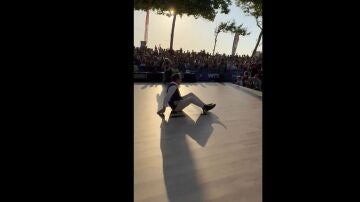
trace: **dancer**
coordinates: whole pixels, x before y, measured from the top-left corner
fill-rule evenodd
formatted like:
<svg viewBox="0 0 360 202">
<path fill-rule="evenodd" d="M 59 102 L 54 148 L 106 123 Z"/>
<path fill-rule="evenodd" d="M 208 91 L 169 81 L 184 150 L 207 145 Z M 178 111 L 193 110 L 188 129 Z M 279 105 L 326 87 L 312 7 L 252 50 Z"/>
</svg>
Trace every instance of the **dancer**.
<svg viewBox="0 0 360 202">
<path fill-rule="evenodd" d="M 208 111 L 212 109 L 217 105 L 215 104 L 206 104 L 198 98 L 195 94 L 191 93 L 188 94 L 184 96 L 181 96 L 178 88 L 181 82 L 181 78 L 179 74 L 174 74 L 171 79 L 172 79 L 172 82 L 168 85 L 167 92 L 164 99 L 162 108 L 157 112 L 159 115 L 163 115 L 165 111 L 167 106 L 170 106 L 175 113 L 180 112 L 186 107 L 191 104 L 193 104 L 201 108 L 202 108 L 204 115 Z"/>
</svg>

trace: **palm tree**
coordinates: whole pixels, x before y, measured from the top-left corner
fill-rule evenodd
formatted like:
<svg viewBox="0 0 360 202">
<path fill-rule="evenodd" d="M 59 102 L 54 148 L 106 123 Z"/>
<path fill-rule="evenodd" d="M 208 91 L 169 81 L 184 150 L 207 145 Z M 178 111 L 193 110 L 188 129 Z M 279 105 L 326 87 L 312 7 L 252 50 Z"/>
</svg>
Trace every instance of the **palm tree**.
<svg viewBox="0 0 360 202">
<path fill-rule="evenodd" d="M 240 35 L 241 36 L 245 36 L 250 34 L 250 32 L 248 32 L 246 27 L 243 27 L 243 24 L 238 25 L 240 26 L 235 26 L 235 22 L 233 22 L 227 26 L 226 30 L 231 32 L 231 33 L 235 34 L 234 38 L 233 45 L 232 55 L 234 55 L 236 51 L 238 40 Z"/>
<path fill-rule="evenodd" d="M 215 29 L 214 33 L 215 35 L 215 41 L 213 51 L 213 56 L 214 54 L 217 41 L 218 34 L 221 32 L 225 32 L 227 31 L 226 29 L 229 25 L 230 23 L 228 22 L 224 23 L 226 22 L 221 22 Z"/>
<path fill-rule="evenodd" d="M 160 0 L 134 0 L 134 10 L 142 10 L 146 11 L 149 10 L 156 10 L 158 14 L 164 15 L 173 16 L 173 20 L 171 34 L 170 46 L 170 50 L 174 49 L 173 48 L 174 29 L 177 15 L 181 16 L 185 14 L 188 16 L 193 16 L 196 18 L 201 17 L 207 20 L 213 21 L 220 10 L 220 13 L 228 14 L 230 12 L 229 7 L 232 3 L 231 0 L 213 0 L 209 1 L 197 0 L 166 0 L 168 1 Z"/>
</svg>

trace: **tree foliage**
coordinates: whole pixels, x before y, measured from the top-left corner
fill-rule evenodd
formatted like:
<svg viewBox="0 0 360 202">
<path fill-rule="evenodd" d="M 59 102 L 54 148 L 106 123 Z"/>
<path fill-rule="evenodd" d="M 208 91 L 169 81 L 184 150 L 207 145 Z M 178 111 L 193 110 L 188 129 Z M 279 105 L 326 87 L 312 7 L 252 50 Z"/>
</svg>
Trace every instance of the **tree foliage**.
<svg viewBox="0 0 360 202">
<path fill-rule="evenodd" d="M 213 49 L 213 56 L 215 52 L 216 42 L 217 44 L 217 38 L 220 32 L 228 32 L 228 27 L 230 23 L 229 21 L 227 22 L 222 22 L 216 27 L 214 31 L 215 37 L 215 41 Z"/>
<path fill-rule="evenodd" d="M 262 0 L 235 0 L 236 5 L 240 7 L 241 7 L 244 12 L 244 13 L 249 14 L 255 17 L 262 17 Z"/>
<path fill-rule="evenodd" d="M 238 34 L 242 36 L 245 36 L 250 34 L 250 32 L 248 32 L 246 27 L 243 26 L 243 24 L 241 24 L 238 26 L 236 26 L 234 20 L 233 22 L 227 25 L 225 29 L 225 30 L 235 34 Z"/>
<path fill-rule="evenodd" d="M 229 5 L 231 5 L 231 0 L 134 0 L 134 4 L 135 10 L 152 10 L 157 11 L 158 14 L 169 15 L 172 8 L 177 14 L 181 16 L 185 14 L 188 16 L 193 16 L 196 18 L 201 17 L 208 20 L 213 21 L 219 9 L 221 13 L 228 14 L 229 12 Z"/>
<path fill-rule="evenodd" d="M 221 22 L 215 29 L 215 36 L 217 36 L 220 32 L 224 32 L 228 31 L 227 28 L 229 26 L 230 22 Z"/>
<path fill-rule="evenodd" d="M 262 21 L 262 14 L 263 16 L 262 7 L 262 0 L 235 0 L 236 5 L 240 7 L 244 12 L 244 13 L 255 17 L 257 25 L 261 30 L 258 37 L 257 42 L 251 56 L 252 57 L 255 55 L 257 48 L 262 37 L 263 32 Z"/>
<path fill-rule="evenodd" d="M 244 13 L 255 17 L 257 22 L 257 26 L 261 29 L 262 29 L 262 0 L 235 0 L 236 5 L 240 7 L 244 12 Z"/>
</svg>

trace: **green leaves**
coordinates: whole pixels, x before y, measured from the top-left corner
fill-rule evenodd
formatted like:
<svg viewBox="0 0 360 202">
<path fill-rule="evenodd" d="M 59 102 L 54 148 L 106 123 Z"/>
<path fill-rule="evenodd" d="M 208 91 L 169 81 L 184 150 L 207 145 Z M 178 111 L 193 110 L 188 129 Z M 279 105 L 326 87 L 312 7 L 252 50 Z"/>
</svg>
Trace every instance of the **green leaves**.
<svg viewBox="0 0 360 202">
<path fill-rule="evenodd" d="M 245 13 L 254 16 L 255 18 L 262 17 L 262 0 L 235 0 L 236 5 L 240 7 L 244 12 Z"/>
<path fill-rule="evenodd" d="M 221 22 L 215 29 L 215 35 L 219 34 L 221 32 L 227 32 L 227 29 L 230 23 L 231 22 Z"/>
<path fill-rule="evenodd" d="M 215 35 L 221 32 L 230 32 L 236 34 L 238 34 L 242 36 L 245 36 L 250 34 L 250 32 L 248 32 L 246 27 L 243 26 L 243 24 L 241 24 L 238 26 L 235 25 L 235 21 L 229 22 L 230 21 L 226 22 L 222 22 L 216 27 L 215 31 Z"/>
<path fill-rule="evenodd" d="M 261 31 L 259 35 L 258 40 L 251 56 L 251 58 L 253 57 L 255 53 L 258 46 L 260 40 L 262 36 L 262 0 L 235 0 L 236 5 L 240 7 L 246 14 L 251 15 L 255 17 L 257 26 L 261 29 Z"/>
<path fill-rule="evenodd" d="M 231 0 L 134 0 L 134 4 L 135 10 L 156 10 L 158 14 L 169 15 L 170 9 L 174 9 L 180 16 L 184 14 L 193 16 L 196 18 L 201 17 L 208 20 L 213 21 L 216 15 L 218 10 L 222 13 L 228 14 L 230 10 L 228 9 L 231 4 Z"/>
<path fill-rule="evenodd" d="M 244 12 L 245 14 L 253 16 L 256 18 L 257 25 L 261 30 L 262 28 L 262 0 L 235 0 L 236 5 L 240 7 Z"/>
</svg>

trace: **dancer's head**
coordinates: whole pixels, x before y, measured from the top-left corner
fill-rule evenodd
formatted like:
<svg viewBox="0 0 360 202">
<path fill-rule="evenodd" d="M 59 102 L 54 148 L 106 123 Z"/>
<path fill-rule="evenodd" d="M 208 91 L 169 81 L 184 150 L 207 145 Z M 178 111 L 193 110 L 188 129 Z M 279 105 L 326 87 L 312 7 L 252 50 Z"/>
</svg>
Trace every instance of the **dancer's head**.
<svg viewBox="0 0 360 202">
<path fill-rule="evenodd" d="M 172 75 L 171 80 L 172 78 L 172 81 L 177 83 L 178 84 L 182 83 L 181 82 L 181 77 L 179 73 L 175 73 L 177 74 Z"/>
</svg>

